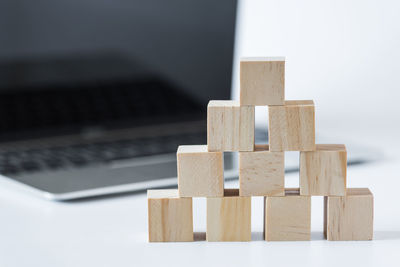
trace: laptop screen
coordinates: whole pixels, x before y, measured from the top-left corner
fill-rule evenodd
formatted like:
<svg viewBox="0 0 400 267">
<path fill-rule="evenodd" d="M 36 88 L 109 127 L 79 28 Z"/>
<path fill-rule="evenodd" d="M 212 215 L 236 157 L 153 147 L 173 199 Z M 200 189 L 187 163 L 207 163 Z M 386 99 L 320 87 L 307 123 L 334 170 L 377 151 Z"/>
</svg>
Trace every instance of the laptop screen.
<svg viewBox="0 0 400 267">
<path fill-rule="evenodd" d="M 0 13 L 0 139 L 16 138 L 24 133 L 35 134 L 58 131 L 78 131 L 89 126 L 121 127 L 172 121 L 206 119 L 206 106 L 209 99 L 229 99 L 230 95 L 236 11 L 236 1 L 225 0 L 219 1 L 177 1 L 145 0 L 123 1 L 107 0 L 103 1 L 85 0 L 54 1 L 4 0 Z"/>
</svg>

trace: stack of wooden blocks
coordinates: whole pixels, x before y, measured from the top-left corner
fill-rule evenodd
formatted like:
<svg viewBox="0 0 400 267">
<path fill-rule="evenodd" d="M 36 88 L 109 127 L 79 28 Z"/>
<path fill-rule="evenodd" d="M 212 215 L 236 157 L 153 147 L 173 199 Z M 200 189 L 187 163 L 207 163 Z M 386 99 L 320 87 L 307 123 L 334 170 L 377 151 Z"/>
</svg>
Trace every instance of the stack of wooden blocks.
<svg viewBox="0 0 400 267">
<path fill-rule="evenodd" d="M 207 118 L 207 145 L 179 146 L 177 153 L 178 189 L 168 190 L 148 190 L 149 242 L 193 241 L 193 220 L 192 197 L 207 197 L 207 226 L 206 235 L 207 241 L 251 241 L 251 196 L 264 196 L 264 238 L 268 241 L 310 240 L 311 218 L 311 196 L 324 196 L 324 232 L 327 240 L 371 240 L 373 233 L 373 194 L 366 188 L 346 188 L 347 153 L 344 145 L 330 144 L 315 144 L 315 113 L 313 100 L 285 101 L 285 58 L 245 58 L 240 61 L 240 101 L 210 101 L 208 105 Z M 300 151 L 300 188 L 285 188 L 284 171 L 284 151 Z M 224 171 L 223 154 L 227 151 L 239 151 L 239 189 L 224 189 Z M 269 145 L 254 145 L 255 106 L 268 106 L 269 114 Z"/>
</svg>

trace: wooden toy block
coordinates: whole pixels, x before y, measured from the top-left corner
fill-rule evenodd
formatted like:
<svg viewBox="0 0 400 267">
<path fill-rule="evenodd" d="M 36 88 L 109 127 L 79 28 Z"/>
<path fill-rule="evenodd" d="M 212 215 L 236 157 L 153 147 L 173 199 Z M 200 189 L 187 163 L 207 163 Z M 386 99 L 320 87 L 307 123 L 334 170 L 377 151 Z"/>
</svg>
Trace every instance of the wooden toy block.
<svg viewBox="0 0 400 267">
<path fill-rule="evenodd" d="M 372 240 L 373 236 L 373 196 L 368 188 L 348 188 L 346 196 L 331 196 L 323 198 L 325 202 L 324 219 L 324 233 L 326 238 L 331 241 L 360 240 Z"/>
<path fill-rule="evenodd" d="M 206 233 L 207 241 L 251 241 L 251 197 L 243 197 L 239 196 L 239 189 L 225 189 L 224 197 L 212 198 L 207 198 L 207 231 Z"/>
<path fill-rule="evenodd" d="M 240 196 L 284 196 L 284 152 L 271 152 L 268 145 L 255 145 L 255 152 L 239 152 L 239 186 Z"/>
<path fill-rule="evenodd" d="M 311 224 L 311 197 L 307 196 L 301 196 L 299 193 L 299 189 L 285 189 L 285 196 L 273 197 L 264 197 L 264 238 L 268 241 L 293 241 L 310 240 Z"/>
<path fill-rule="evenodd" d="M 177 167 L 178 179 L 179 197 L 222 197 L 224 193 L 223 189 L 224 187 L 224 173 L 223 152 L 207 152 L 207 145 L 187 145 L 183 146 L 179 146 L 177 153 Z"/>
<path fill-rule="evenodd" d="M 192 202 L 192 198 L 178 198 L 178 189 L 171 189 L 167 190 L 147 190 L 148 204 L 148 220 L 149 242 L 174 242 L 193 241 L 193 225 Z"/>
<path fill-rule="evenodd" d="M 240 106 L 238 101 L 218 101 L 214 100 L 209 102 L 207 113 L 207 135 L 208 151 L 254 151 L 254 134 L 255 114 L 255 110 L 254 106 Z"/>
<path fill-rule="evenodd" d="M 347 153 L 344 145 L 326 144 L 318 144 L 316 147 L 316 151 L 304 151 L 300 152 L 300 195 L 326 196 L 344 196 L 346 193 L 346 181 L 347 159 Z"/>
<path fill-rule="evenodd" d="M 240 64 L 240 105 L 251 105 L 255 106 L 276 105 L 283 105 L 285 97 L 284 89 L 285 85 L 285 58 L 281 57 L 271 57 L 269 58 L 242 58 Z"/>
<path fill-rule="evenodd" d="M 311 100 L 301 100 L 299 101 L 285 101 L 285 105 L 281 106 L 269 106 L 269 141 L 270 151 L 315 151 L 315 119 L 314 102 Z"/>
</svg>

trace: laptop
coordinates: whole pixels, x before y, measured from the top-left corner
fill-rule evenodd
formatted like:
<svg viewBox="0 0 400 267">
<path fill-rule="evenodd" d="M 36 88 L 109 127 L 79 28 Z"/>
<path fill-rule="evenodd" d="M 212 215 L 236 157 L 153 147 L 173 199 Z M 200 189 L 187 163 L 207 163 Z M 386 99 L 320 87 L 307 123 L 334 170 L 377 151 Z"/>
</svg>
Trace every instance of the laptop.
<svg viewBox="0 0 400 267">
<path fill-rule="evenodd" d="M 12 0 L 5 0 L 0 11 L 0 17 L 7 23 L 0 23 L 0 116 L 0 182 L 51 200 L 68 200 L 121 193 L 142 191 L 151 188 L 169 187 L 177 185 L 176 150 L 180 144 L 206 144 L 206 107 L 210 99 L 231 99 L 231 88 L 237 1 L 164 1 L 158 0 L 146 1 L 106 2 L 89 4 L 77 1 L 61 3 L 48 0 L 39 2 L 23 1 L 17 6 Z M 234 153 L 224 153 L 225 179 L 237 179 L 237 167 Z M 265 129 L 256 129 L 256 143 L 267 143 L 267 133 Z M 287 170 L 296 169 L 296 157 L 287 157 Z"/>
<path fill-rule="evenodd" d="M 4 182 L 46 198 L 56 200 L 68 200 L 102 195 L 144 190 L 154 187 L 176 186 L 176 151 L 179 144 L 206 144 L 206 108 L 209 99 L 230 99 L 237 1 L 163 1 L 159 0 L 93 3 L 89 4 L 77 1 L 61 3 L 48 0 L 37 3 L 22 1 L 18 6 L 11 0 L 5 0 L 0 11 L 0 16 L 6 23 L 0 23 L 0 133 L 0 177 Z M 225 161 L 228 178 L 232 163 L 231 156 L 227 155 Z"/>
</svg>

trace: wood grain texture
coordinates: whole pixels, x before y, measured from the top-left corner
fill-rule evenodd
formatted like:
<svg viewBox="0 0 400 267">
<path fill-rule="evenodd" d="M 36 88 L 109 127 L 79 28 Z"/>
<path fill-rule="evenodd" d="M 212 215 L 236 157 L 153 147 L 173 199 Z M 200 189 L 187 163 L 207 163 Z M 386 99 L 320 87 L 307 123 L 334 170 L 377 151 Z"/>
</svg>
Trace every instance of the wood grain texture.
<svg viewBox="0 0 400 267">
<path fill-rule="evenodd" d="M 344 145 L 326 144 L 318 144 L 316 147 L 316 151 L 304 151 L 300 152 L 300 195 L 326 196 L 344 196 L 346 192 L 347 153 Z"/>
<path fill-rule="evenodd" d="M 264 197 L 264 238 L 268 241 L 295 241 L 310 240 L 311 222 L 311 197 L 307 196 L 300 196 L 299 189 L 285 189 L 285 196 L 273 197 Z"/>
<path fill-rule="evenodd" d="M 240 62 L 240 105 L 247 105 L 262 106 L 267 105 L 283 105 L 285 97 L 285 59 L 281 57 L 276 58 L 242 58 Z"/>
<path fill-rule="evenodd" d="M 255 110 L 254 106 L 240 106 L 238 101 L 225 101 L 213 100 L 209 102 L 207 112 L 207 142 L 209 151 L 254 151 L 254 134 L 255 114 Z"/>
<path fill-rule="evenodd" d="M 285 105 L 281 106 L 269 106 L 269 139 L 270 151 L 315 151 L 315 110 L 313 100 L 302 100 L 300 101 L 285 101 Z"/>
<path fill-rule="evenodd" d="M 251 197 L 240 197 L 238 189 L 226 189 L 224 197 L 214 198 L 207 198 L 207 231 L 206 233 L 207 241 L 251 241 Z"/>
<path fill-rule="evenodd" d="M 324 232 L 327 239 L 331 241 L 362 240 L 373 240 L 373 223 L 374 203 L 373 196 L 370 190 L 366 188 L 348 188 L 346 196 L 333 196 L 325 197 L 324 226 Z"/>
<path fill-rule="evenodd" d="M 194 145 L 192 146 L 179 146 L 177 153 L 177 165 L 178 181 L 179 197 L 202 197 L 223 196 L 224 192 L 223 190 L 224 186 L 224 173 L 223 152 L 207 152 L 207 145 Z"/>
<path fill-rule="evenodd" d="M 239 186 L 240 196 L 284 196 L 284 152 L 270 152 L 268 145 L 255 145 L 255 152 L 239 152 Z"/>
<path fill-rule="evenodd" d="M 192 198 L 178 198 L 178 189 L 170 189 L 168 190 L 148 190 L 148 220 L 149 242 L 180 242 L 193 241 L 193 225 L 192 202 Z"/>
</svg>

